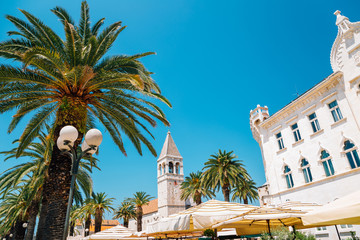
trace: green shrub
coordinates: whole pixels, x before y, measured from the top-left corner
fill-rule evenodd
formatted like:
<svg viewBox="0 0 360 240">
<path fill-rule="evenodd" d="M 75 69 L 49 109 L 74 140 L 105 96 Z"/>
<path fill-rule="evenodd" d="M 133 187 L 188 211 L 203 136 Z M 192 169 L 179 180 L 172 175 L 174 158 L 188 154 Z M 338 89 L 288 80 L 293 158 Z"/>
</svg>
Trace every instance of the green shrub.
<svg viewBox="0 0 360 240">
<path fill-rule="evenodd" d="M 294 237 L 294 233 L 289 231 L 289 229 L 285 227 L 280 227 L 282 228 L 276 229 L 271 232 L 274 239 L 281 240 L 294 240 L 292 239 L 299 240 L 316 240 L 314 236 L 312 235 L 307 235 L 301 232 L 298 232 L 298 230 L 295 234 L 295 239 Z M 264 233 L 261 235 L 261 239 L 264 240 L 269 240 L 271 239 L 269 234 L 268 233 Z"/>
</svg>

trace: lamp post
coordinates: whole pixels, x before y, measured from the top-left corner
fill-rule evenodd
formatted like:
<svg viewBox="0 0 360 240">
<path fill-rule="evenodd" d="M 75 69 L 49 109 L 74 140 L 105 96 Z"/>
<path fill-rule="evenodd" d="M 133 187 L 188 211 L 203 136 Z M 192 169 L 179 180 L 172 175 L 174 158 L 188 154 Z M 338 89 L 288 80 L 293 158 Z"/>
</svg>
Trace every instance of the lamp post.
<svg viewBox="0 0 360 240">
<path fill-rule="evenodd" d="M 74 191 L 74 187 L 77 174 L 78 174 L 79 164 L 82 157 L 87 154 L 92 154 L 96 152 L 98 147 L 101 143 L 102 139 L 102 133 L 97 129 L 91 129 L 87 132 L 85 136 L 85 140 L 82 144 L 81 148 L 81 152 L 79 155 L 74 147 L 74 143 L 78 137 L 78 132 L 76 128 L 70 125 L 64 127 L 60 130 L 60 134 L 57 140 L 57 147 L 64 153 L 68 154 L 71 158 L 72 162 L 71 169 L 71 182 L 68 202 L 66 214 L 65 225 L 63 236 L 63 240 L 66 240 L 68 234 L 69 226 L 70 211 L 72 203 Z"/>
</svg>

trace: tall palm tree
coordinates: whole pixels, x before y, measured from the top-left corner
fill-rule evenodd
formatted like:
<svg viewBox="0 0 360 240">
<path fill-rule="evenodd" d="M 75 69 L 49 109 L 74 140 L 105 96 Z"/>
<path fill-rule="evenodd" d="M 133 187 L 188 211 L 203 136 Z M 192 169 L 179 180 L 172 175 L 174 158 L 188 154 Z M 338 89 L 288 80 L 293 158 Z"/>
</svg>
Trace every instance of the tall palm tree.
<svg viewBox="0 0 360 240">
<path fill-rule="evenodd" d="M 102 222 L 103 218 L 103 213 L 106 211 L 114 210 L 113 209 L 112 205 L 114 198 L 108 198 L 107 196 L 104 192 L 100 192 L 101 193 L 94 193 L 93 192 L 91 201 L 88 203 L 87 208 L 92 209 L 89 211 L 94 212 L 95 216 L 95 232 L 97 232 L 101 231 Z"/>
<path fill-rule="evenodd" d="M 196 173 L 191 173 L 186 177 L 184 181 L 181 185 L 181 199 L 184 200 L 191 198 L 192 198 L 194 202 L 198 205 L 202 203 L 202 197 L 210 198 L 215 197 L 215 195 L 213 191 L 203 186 L 202 183 L 203 176 L 201 171 L 197 171 Z"/>
<path fill-rule="evenodd" d="M 124 225 L 127 229 L 128 228 L 129 220 L 136 217 L 136 213 L 135 206 L 130 201 L 124 200 L 121 204 L 114 212 L 114 219 L 122 218 L 124 223 Z"/>
<path fill-rule="evenodd" d="M 53 124 L 51 138 L 55 143 L 58 138 L 61 127 L 71 124 L 79 130 L 79 136 L 74 145 L 78 146 L 81 141 L 86 130 L 93 127 L 96 119 L 106 128 L 113 140 L 122 152 L 126 154 L 122 139 L 124 135 L 128 137 L 137 150 L 142 155 L 142 143 L 156 156 L 156 151 L 143 132 L 144 131 L 153 137 L 145 125 L 144 121 L 155 127 L 157 119 L 166 125 L 169 124 L 160 108 L 148 99 L 157 99 L 170 106 L 168 100 L 162 96 L 159 88 L 139 59 L 154 53 L 150 52 L 130 56 L 120 55 L 104 57 L 108 52 L 118 36 L 125 28 L 120 21 L 114 23 L 100 31 L 104 23 L 104 18 L 91 24 L 87 2 L 83 1 L 81 7 L 81 14 L 79 24 L 75 23 L 66 10 L 60 7 L 56 7 L 51 11 L 61 20 L 65 35 L 64 40 L 40 20 L 30 13 L 24 10 L 20 10 L 28 21 L 12 16 L 5 16 L 18 30 L 8 32 L 10 36 L 16 37 L 0 43 L 0 56 L 21 63 L 21 67 L 6 65 L 0 65 L 0 113 L 17 108 L 8 130 L 10 133 L 26 115 L 33 113 L 21 136 L 17 156 L 26 148 L 37 135 L 47 121 Z M 37 239 L 59 239 L 63 232 L 71 178 L 70 174 L 71 160 L 69 156 L 61 154 L 60 150 L 54 145 L 52 151 L 51 160 L 43 191 L 42 208 L 44 219 L 40 219 L 39 229 Z"/>
<path fill-rule="evenodd" d="M 258 193 L 257 189 L 256 184 L 252 179 L 247 179 L 249 180 L 242 181 L 235 185 L 235 188 L 232 189 L 232 201 L 236 201 L 236 199 L 239 199 L 241 202 L 243 199 L 244 204 L 248 204 L 250 200 L 250 202 L 252 202 L 257 199 L 258 199 Z"/>
<path fill-rule="evenodd" d="M 15 166 L 3 172 L 0 176 L 0 195 L 4 196 L 8 192 L 20 185 L 25 181 L 27 182 L 27 188 L 32 190 L 29 209 L 29 216 L 25 240 L 32 240 L 34 232 L 36 221 L 39 211 L 43 190 L 43 185 L 47 175 L 47 171 L 51 154 L 51 151 L 47 151 L 49 143 L 51 144 L 48 137 L 44 132 L 40 132 L 37 138 L 38 142 L 33 142 L 21 153 L 20 157 L 30 158 L 30 161 Z M 93 157 L 86 157 L 81 160 L 79 170 L 79 176 L 76 180 L 74 198 L 77 203 L 81 202 L 82 198 L 80 190 L 87 196 L 91 195 L 93 183 L 90 174 L 93 168 L 99 169 L 97 166 L 97 159 Z M 16 157 L 18 146 L 8 151 L 0 152 L 6 156 L 5 161 Z"/>
<path fill-rule="evenodd" d="M 139 232 L 143 231 L 142 230 L 142 221 L 143 211 L 142 207 L 145 205 L 149 205 L 148 204 L 153 197 L 152 197 L 145 192 L 141 191 L 142 192 L 136 192 L 133 197 L 129 200 L 135 205 L 136 209 L 137 230 Z"/>
<path fill-rule="evenodd" d="M 203 176 L 203 183 L 205 187 L 209 187 L 216 191 L 218 191 L 221 187 L 224 197 L 224 201 L 229 201 L 230 193 L 231 190 L 236 184 L 249 178 L 248 174 L 241 160 L 234 160 L 237 158 L 233 152 L 233 151 L 228 152 L 219 150 L 219 152 L 211 156 L 205 164 Z"/>
</svg>

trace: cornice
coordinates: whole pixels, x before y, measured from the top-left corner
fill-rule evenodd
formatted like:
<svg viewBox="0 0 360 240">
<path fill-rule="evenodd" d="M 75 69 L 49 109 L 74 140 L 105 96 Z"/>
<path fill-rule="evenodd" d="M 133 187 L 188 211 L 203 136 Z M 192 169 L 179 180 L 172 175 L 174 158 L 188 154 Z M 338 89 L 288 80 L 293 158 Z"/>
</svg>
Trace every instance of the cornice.
<svg viewBox="0 0 360 240">
<path fill-rule="evenodd" d="M 335 87 L 340 81 L 343 76 L 343 72 L 339 71 L 332 74 L 316 85 L 297 98 L 281 109 L 277 112 L 272 115 L 259 125 L 259 126 L 267 129 L 271 127 L 278 122 L 287 118 L 296 111 L 317 98 L 322 95 L 330 89 Z"/>
</svg>

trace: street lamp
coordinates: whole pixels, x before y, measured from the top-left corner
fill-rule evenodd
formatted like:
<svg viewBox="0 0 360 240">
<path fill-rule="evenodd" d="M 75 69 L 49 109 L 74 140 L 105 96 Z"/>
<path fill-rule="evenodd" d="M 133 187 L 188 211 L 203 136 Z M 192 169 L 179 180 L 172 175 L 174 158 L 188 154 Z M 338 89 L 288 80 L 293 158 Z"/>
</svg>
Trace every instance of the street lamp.
<svg viewBox="0 0 360 240">
<path fill-rule="evenodd" d="M 68 234 L 70 213 L 73 198 L 75 181 L 78 173 L 79 164 L 82 157 L 87 154 L 91 155 L 96 152 L 98 147 L 102 141 L 102 136 L 101 132 L 97 129 L 91 129 L 87 132 L 85 136 L 85 140 L 82 144 L 81 148 L 81 152 L 79 155 L 74 147 L 74 142 L 75 142 L 78 137 L 78 132 L 76 128 L 70 125 L 63 127 L 60 131 L 59 137 L 57 140 L 57 146 L 63 153 L 67 153 L 71 158 L 72 161 L 71 174 L 72 175 L 71 180 L 70 190 L 67 209 L 65 222 L 65 226 L 63 236 L 63 240 L 66 240 Z"/>
</svg>

